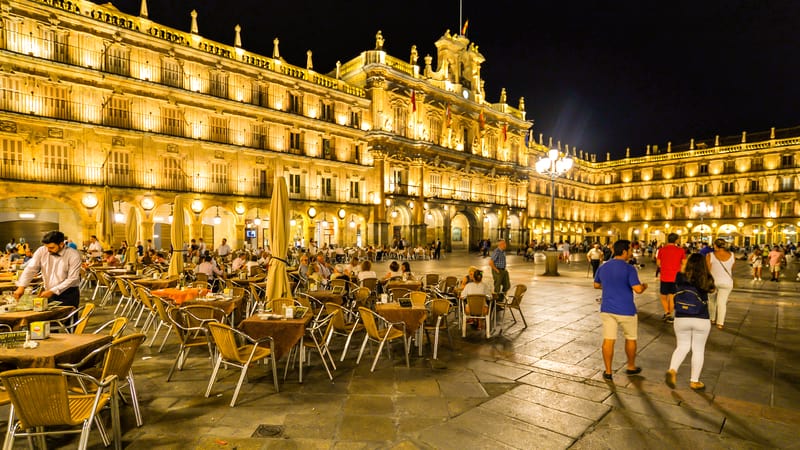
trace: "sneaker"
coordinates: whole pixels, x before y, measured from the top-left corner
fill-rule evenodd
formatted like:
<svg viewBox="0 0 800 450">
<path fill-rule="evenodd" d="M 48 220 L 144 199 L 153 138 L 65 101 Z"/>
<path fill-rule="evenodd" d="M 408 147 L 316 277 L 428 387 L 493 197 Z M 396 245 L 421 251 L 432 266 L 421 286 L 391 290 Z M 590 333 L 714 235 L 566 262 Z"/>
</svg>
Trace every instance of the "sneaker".
<svg viewBox="0 0 800 450">
<path fill-rule="evenodd" d="M 677 372 L 671 369 L 666 372 L 665 377 L 665 382 L 670 389 L 675 389 L 676 387 L 677 376 Z"/>
<path fill-rule="evenodd" d="M 670 316 L 668 316 L 670 315 L 666 313 L 664 314 L 663 315 L 661 320 L 663 321 L 667 321 Z"/>
<path fill-rule="evenodd" d="M 609 381 L 613 381 L 613 374 L 604 372 L 602 376 L 604 380 Z"/>
<path fill-rule="evenodd" d="M 701 382 L 697 381 L 699 382 L 690 382 L 690 384 L 689 385 L 692 390 L 704 390 L 705 388 L 705 386 L 703 382 Z"/>
<path fill-rule="evenodd" d="M 668 316 L 666 320 L 667 323 L 674 323 L 674 317 L 672 316 Z"/>
</svg>

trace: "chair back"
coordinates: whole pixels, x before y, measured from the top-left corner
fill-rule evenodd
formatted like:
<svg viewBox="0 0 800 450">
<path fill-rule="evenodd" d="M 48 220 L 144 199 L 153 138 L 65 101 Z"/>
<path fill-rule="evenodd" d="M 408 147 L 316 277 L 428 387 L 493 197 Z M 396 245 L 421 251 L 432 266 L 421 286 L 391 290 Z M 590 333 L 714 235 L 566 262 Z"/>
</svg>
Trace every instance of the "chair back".
<svg viewBox="0 0 800 450">
<path fill-rule="evenodd" d="M 203 326 L 210 322 L 224 322 L 226 317 L 225 311 L 218 307 L 209 305 L 195 304 L 187 305 L 180 308 L 184 314 L 184 320 L 187 326 L 191 328 Z"/>
<path fill-rule="evenodd" d="M 356 305 L 360 307 L 363 306 L 368 306 L 368 300 L 372 292 L 368 287 L 361 287 L 354 291 L 353 296 Z"/>
<path fill-rule="evenodd" d="M 212 322 L 207 324 L 217 349 L 220 353 L 223 359 L 236 362 L 240 364 L 243 364 L 247 361 L 241 357 L 236 340 L 236 334 L 233 328 L 225 324 L 214 322 Z"/>
<path fill-rule="evenodd" d="M 427 299 L 427 293 L 420 291 L 413 291 L 409 293 L 409 296 L 413 306 L 424 307 Z"/>
<path fill-rule="evenodd" d="M 233 286 L 235 287 L 232 287 L 232 294 L 233 298 L 242 298 L 244 295 L 245 289 L 242 287 Z"/>
<path fill-rule="evenodd" d="M 147 337 L 141 333 L 133 334 L 114 340 L 106 351 L 101 379 L 105 379 L 108 375 L 116 375 L 119 380 L 124 380 L 128 375 L 136 356 L 136 352 Z"/>
<path fill-rule="evenodd" d="M 209 281 L 208 275 L 204 273 L 196 273 L 195 275 L 195 279 L 196 281 L 207 282 Z"/>
<path fill-rule="evenodd" d="M 376 292 L 378 282 L 378 278 L 366 278 L 361 281 L 361 286 L 364 287 L 368 288 L 371 292 Z"/>
<path fill-rule="evenodd" d="M 22 429 L 60 425 L 73 424 L 69 406 L 67 381 L 62 370 L 56 369 L 37 368 L 35 369 L 20 369 L 3 372 L 0 376 L 3 385 L 7 390 L 14 408 L 15 417 L 22 423 Z"/>
<path fill-rule="evenodd" d="M 294 298 L 295 302 L 307 308 L 312 311 L 319 309 L 318 307 L 321 303 L 320 301 L 305 293 L 301 293 L 296 297 Z M 314 303 L 316 303 L 316 308 Z"/>
<path fill-rule="evenodd" d="M 272 313 L 281 314 L 286 307 L 292 307 L 296 305 L 295 299 L 291 298 L 279 298 L 271 300 L 267 304 L 267 309 L 271 309 Z"/>
<path fill-rule="evenodd" d="M 338 286 L 340 286 L 346 290 L 347 290 L 347 285 L 348 281 L 344 278 L 336 278 L 330 280 L 329 285 L 332 288 Z"/>
<path fill-rule="evenodd" d="M 255 283 L 251 283 L 249 286 L 250 293 L 252 298 L 252 302 L 256 303 L 263 302 L 264 298 L 263 300 L 262 294 L 258 287 L 257 287 Z"/>
<path fill-rule="evenodd" d="M 328 302 L 325 305 L 325 313 L 331 316 L 331 322 L 333 329 L 339 332 L 347 332 L 345 325 L 344 315 L 342 307 L 334 303 Z"/>
<path fill-rule="evenodd" d="M 509 305 L 510 307 L 519 308 L 522 298 L 527 290 L 527 286 L 518 283 L 515 287 L 513 296 Z"/>
<path fill-rule="evenodd" d="M 447 316 L 449 313 L 451 305 L 452 306 L 449 300 L 437 298 L 432 300 L 429 302 L 430 312 L 430 317 L 435 318 L 441 316 Z"/>
<path fill-rule="evenodd" d="M 375 317 L 376 313 L 369 309 L 363 307 L 359 307 L 359 315 L 368 335 L 372 338 L 377 340 L 381 340 L 381 337 L 378 331 L 378 325 Z"/>
<path fill-rule="evenodd" d="M 140 302 L 149 310 L 154 310 L 155 306 L 153 304 L 152 299 L 152 295 L 148 289 L 142 286 L 137 286 L 135 291 L 138 295 L 137 296 Z"/>
<path fill-rule="evenodd" d="M 472 294 L 467 296 L 466 303 L 470 311 L 469 316 L 484 316 L 483 311 L 487 304 L 487 297 L 482 294 Z"/>
<path fill-rule="evenodd" d="M 130 297 L 131 293 L 129 289 L 129 285 L 126 282 L 127 280 L 121 278 L 117 278 L 116 281 L 117 286 L 120 292 L 123 297 Z"/>
<path fill-rule="evenodd" d="M 458 278 L 454 276 L 447 276 L 444 281 L 443 290 L 445 293 L 450 294 L 454 293 L 455 288 L 458 284 Z"/>
<path fill-rule="evenodd" d="M 73 334 L 83 334 L 84 330 L 85 330 L 88 323 L 89 319 L 93 313 L 96 304 L 91 303 L 87 303 L 83 306 L 83 310 L 77 322 L 74 326 Z"/>
<path fill-rule="evenodd" d="M 430 287 L 435 286 L 438 284 L 440 276 L 441 275 L 433 273 L 429 273 L 424 275 L 424 283 L 426 287 Z"/>
<path fill-rule="evenodd" d="M 389 290 L 389 296 L 392 301 L 396 301 L 401 298 L 409 295 L 411 291 L 410 289 L 404 288 L 396 288 Z"/>
<path fill-rule="evenodd" d="M 127 317 L 118 317 L 107 323 L 111 325 L 103 325 L 108 327 L 108 335 L 116 338 L 122 333 L 126 326 L 128 321 Z"/>
</svg>

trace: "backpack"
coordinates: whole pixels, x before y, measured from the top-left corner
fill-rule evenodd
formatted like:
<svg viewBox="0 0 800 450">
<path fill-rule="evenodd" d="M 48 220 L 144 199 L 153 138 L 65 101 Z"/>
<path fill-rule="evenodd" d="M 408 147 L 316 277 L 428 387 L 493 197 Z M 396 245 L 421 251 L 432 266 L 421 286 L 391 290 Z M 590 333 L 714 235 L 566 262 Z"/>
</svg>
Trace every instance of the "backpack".
<svg viewBox="0 0 800 450">
<path fill-rule="evenodd" d="M 691 289 L 686 289 L 678 291 L 674 295 L 674 303 L 676 311 L 680 311 L 683 315 L 692 316 L 696 316 L 700 315 L 707 304 L 707 301 L 704 301 L 696 291 Z"/>
</svg>

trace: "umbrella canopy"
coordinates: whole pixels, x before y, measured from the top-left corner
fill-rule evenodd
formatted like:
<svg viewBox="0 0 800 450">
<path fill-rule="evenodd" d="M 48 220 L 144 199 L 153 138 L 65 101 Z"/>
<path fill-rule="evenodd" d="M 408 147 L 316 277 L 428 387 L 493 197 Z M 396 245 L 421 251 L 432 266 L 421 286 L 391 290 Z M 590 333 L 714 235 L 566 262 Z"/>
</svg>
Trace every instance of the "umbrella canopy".
<svg viewBox="0 0 800 450">
<path fill-rule="evenodd" d="M 109 187 L 105 185 L 103 193 L 103 205 L 100 218 L 101 222 L 100 238 L 104 248 L 111 249 L 113 244 L 113 234 L 114 214 L 113 201 Z"/>
<path fill-rule="evenodd" d="M 291 297 L 291 293 L 287 270 L 286 255 L 288 246 L 289 228 L 289 208 L 288 193 L 285 178 L 278 176 L 276 180 L 270 205 L 270 244 L 273 254 L 269 265 L 266 289 L 266 299 L 271 300 L 276 298 Z"/>
<path fill-rule="evenodd" d="M 126 264 L 132 264 L 137 262 L 137 250 L 136 243 L 138 239 L 138 222 L 136 217 L 137 213 L 136 208 L 132 207 L 129 210 L 128 218 L 126 226 L 126 235 L 128 246 L 125 256 L 125 260 Z"/>
<path fill-rule="evenodd" d="M 173 220 L 171 226 L 171 237 L 172 253 L 168 273 L 171 276 L 178 276 L 182 274 L 184 269 L 184 229 L 185 225 L 184 208 L 184 200 L 179 194 L 175 198 L 173 206 Z"/>
</svg>

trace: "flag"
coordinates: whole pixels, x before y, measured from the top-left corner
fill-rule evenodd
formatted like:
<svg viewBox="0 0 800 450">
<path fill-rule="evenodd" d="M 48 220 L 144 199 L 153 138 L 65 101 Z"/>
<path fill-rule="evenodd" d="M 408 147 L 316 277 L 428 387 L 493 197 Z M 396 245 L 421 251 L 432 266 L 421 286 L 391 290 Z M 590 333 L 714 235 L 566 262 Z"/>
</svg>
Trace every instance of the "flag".
<svg viewBox="0 0 800 450">
<path fill-rule="evenodd" d="M 481 109 L 479 116 L 479 128 L 480 130 L 484 130 L 485 126 L 485 119 L 483 111 Z"/>
<path fill-rule="evenodd" d="M 416 112 L 416 101 L 415 90 L 412 90 L 411 99 L 412 112 Z"/>
<path fill-rule="evenodd" d="M 508 127 L 507 124 L 503 124 L 502 131 L 503 142 L 504 144 L 507 140 L 507 131 Z"/>
<path fill-rule="evenodd" d="M 529 130 L 529 134 L 528 132 L 525 136 L 525 144 L 526 148 L 530 148 L 530 143 L 532 136 L 532 130 Z"/>
<path fill-rule="evenodd" d="M 467 19 L 464 23 L 461 31 L 461 35 L 464 36 L 466 35 L 467 27 L 468 29 L 469 20 Z"/>
<path fill-rule="evenodd" d="M 446 120 L 446 126 L 448 129 L 451 125 L 451 120 L 452 122 L 451 115 L 451 110 L 449 102 L 446 107 L 446 112 L 445 116 Z"/>
</svg>

